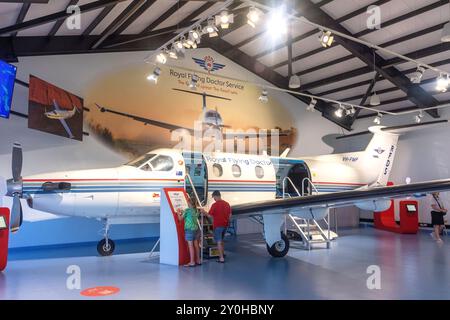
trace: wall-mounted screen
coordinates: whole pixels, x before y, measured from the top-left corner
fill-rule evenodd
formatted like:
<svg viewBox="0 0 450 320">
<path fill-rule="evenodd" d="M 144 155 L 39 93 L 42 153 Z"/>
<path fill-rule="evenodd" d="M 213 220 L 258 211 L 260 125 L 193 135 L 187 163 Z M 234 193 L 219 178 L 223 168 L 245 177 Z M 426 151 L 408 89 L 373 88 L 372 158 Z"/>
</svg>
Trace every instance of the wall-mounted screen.
<svg viewBox="0 0 450 320">
<path fill-rule="evenodd" d="M 7 225 L 4 217 L 2 216 L 0 216 L 0 230 L 6 229 L 7 227 Z"/>
<path fill-rule="evenodd" d="M 412 204 L 407 204 L 407 211 L 410 212 L 416 212 L 417 210 L 416 211 L 416 206 Z"/>
<path fill-rule="evenodd" d="M 0 117 L 9 118 L 12 100 L 17 68 L 12 65 L 0 60 Z"/>
</svg>

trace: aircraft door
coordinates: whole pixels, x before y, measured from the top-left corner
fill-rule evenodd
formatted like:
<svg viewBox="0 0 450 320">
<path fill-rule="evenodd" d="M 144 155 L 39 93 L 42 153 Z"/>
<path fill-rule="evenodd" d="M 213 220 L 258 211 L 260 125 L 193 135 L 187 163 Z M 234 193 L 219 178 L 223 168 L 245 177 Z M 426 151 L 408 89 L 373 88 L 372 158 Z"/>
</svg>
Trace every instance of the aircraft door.
<svg viewBox="0 0 450 320">
<path fill-rule="evenodd" d="M 310 187 L 309 183 L 304 178 L 311 178 L 309 169 L 303 161 L 287 159 L 279 159 L 279 162 L 276 168 L 277 186 L 277 197 L 279 198 L 283 197 L 283 183 L 284 187 L 285 193 L 292 197 L 298 196 L 295 187 L 301 194 L 303 189 L 305 194 L 310 192 Z M 302 189 L 302 183 L 304 184 Z"/>
<path fill-rule="evenodd" d="M 183 155 L 186 167 L 186 174 L 189 175 L 192 181 L 192 185 L 187 177 L 185 182 L 187 195 L 188 194 L 191 199 L 195 199 L 193 188 L 194 187 L 196 191 L 202 206 L 207 203 L 208 185 L 208 172 L 206 162 L 205 162 L 201 153 L 189 152 L 183 152 Z"/>
</svg>

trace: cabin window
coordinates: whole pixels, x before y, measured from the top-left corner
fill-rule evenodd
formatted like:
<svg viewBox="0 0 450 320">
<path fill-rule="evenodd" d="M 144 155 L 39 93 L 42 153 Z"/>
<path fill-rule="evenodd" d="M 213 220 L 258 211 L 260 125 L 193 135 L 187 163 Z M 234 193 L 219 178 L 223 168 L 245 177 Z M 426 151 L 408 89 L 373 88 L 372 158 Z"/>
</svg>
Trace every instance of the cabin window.
<svg viewBox="0 0 450 320">
<path fill-rule="evenodd" d="M 155 154 L 146 154 L 142 156 L 129 162 L 125 165 L 132 166 L 138 168 L 142 166 L 142 165 L 150 160 L 156 156 Z"/>
<path fill-rule="evenodd" d="M 151 166 L 152 166 L 154 171 L 169 171 L 173 169 L 174 165 L 172 158 L 168 156 L 162 155 L 160 155 L 150 161 Z"/>
<path fill-rule="evenodd" d="M 221 165 L 219 164 L 214 164 L 213 167 L 213 174 L 217 177 L 221 177 L 223 174 L 223 170 Z"/>
<path fill-rule="evenodd" d="M 257 178 L 262 179 L 264 176 L 264 171 L 263 167 L 259 166 L 256 166 L 255 169 L 255 173 Z"/>
<path fill-rule="evenodd" d="M 232 167 L 232 172 L 233 176 L 237 178 L 241 176 L 241 169 L 239 165 L 234 164 Z"/>
<path fill-rule="evenodd" d="M 152 169 L 149 163 L 147 163 L 140 168 L 140 169 L 144 171 L 152 171 Z"/>
</svg>

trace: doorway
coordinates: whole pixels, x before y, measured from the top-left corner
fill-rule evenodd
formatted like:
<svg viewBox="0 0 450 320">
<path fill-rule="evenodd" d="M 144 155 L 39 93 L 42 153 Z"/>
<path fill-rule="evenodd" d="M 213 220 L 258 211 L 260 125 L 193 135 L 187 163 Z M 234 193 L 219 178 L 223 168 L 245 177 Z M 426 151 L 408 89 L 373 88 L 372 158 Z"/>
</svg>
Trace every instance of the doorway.
<svg viewBox="0 0 450 320">
<path fill-rule="evenodd" d="M 183 152 L 186 170 L 186 175 L 189 175 L 192 181 L 192 184 L 189 182 L 187 176 L 185 179 L 186 191 L 189 196 L 192 200 L 196 200 L 195 199 L 194 191 L 192 185 L 193 185 L 201 203 L 198 205 L 202 206 L 206 205 L 207 200 L 208 186 L 208 172 L 206 163 L 201 153 L 191 152 Z"/>
</svg>

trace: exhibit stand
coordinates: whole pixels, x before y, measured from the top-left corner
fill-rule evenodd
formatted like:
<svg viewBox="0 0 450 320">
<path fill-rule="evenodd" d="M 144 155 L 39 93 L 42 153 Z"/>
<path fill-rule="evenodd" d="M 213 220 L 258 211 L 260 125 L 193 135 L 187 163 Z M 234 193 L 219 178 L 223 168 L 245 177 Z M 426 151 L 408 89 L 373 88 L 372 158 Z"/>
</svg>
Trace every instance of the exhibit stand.
<svg viewBox="0 0 450 320">
<path fill-rule="evenodd" d="M 418 201 L 414 200 L 403 200 L 399 202 L 400 222 L 399 224 L 396 223 L 395 218 L 395 204 L 394 200 L 391 200 L 391 207 L 387 210 L 383 212 L 374 212 L 374 224 L 375 228 L 392 232 L 404 234 L 414 234 L 418 232 L 418 226 L 419 222 L 418 217 Z"/>
<path fill-rule="evenodd" d="M 7 264 L 8 253 L 9 231 L 9 224 L 10 210 L 7 208 L 0 208 L 0 271 L 2 271 L 6 268 Z"/>
<path fill-rule="evenodd" d="M 163 188 L 161 193 L 160 212 L 160 263 L 172 265 L 183 265 L 189 263 L 189 256 L 187 244 L 185 240 L 184 227 L 184 221 L 178 219 L 177 210 L 185 210 L 188 206 L 188 196 L 183 188 Z"/>
</svg>

